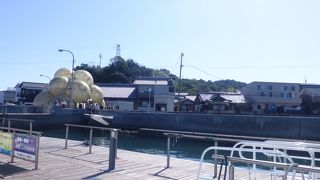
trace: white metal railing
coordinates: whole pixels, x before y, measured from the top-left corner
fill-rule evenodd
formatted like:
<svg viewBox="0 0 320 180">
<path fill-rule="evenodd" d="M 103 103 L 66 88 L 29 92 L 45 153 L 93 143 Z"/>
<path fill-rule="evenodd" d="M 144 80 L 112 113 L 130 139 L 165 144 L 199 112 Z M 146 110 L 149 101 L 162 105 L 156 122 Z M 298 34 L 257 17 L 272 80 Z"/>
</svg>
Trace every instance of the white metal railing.
<svg viewBox="0 0 320 180">
<path fill-rule="evenodd" d="M 244 148 L 254 148 L 265 149 L 280 150 L 287 153 L 287 154 L 290 158 L 294 160 L 295 163 L 301 164 L 298 160 L 303 160 L 306 162 L 310 162 L 309 164 L 305 164 L 303 165 L 307 165 L 311 167 L 315 167 L 316 163 L 316 162 L 320 162 L 320 158 L 316 158 L 315 153 L 319 153 L 320 151 L 320 144 L 315 143 L 299 142 L 276 141 L 274 141 L 256 142 L 252 141 L 242 141 L 233 146 L 235 147 Z M 301 156 L 295 155 L 291 155 L 289 152 L 292 151 L 300 153 L 304 153 L 306 155 Z M 309 179 L 311 175 L 315 180 L 315 174 L 313 173 L 309 173 Z M 276 162 L 276 157 L 274 156 L 272 161 Z M 283 162 L 285 163 L 286 161 L 279 159 L 280 161 L 278 162 Z M 241 159 L 246 157 L 242 156 L 241 157 L 241 152 L 240 154 Z"/>
<path fill-rule="evenodd" d="M 226 160 L 229 162 L 228 169 L 228 173 L 225 174 L 225 177 L 228 177 L 229 180 L 234 180 L 235 178 L 235 169 L 234 164 L 236 163 L 255 164 L 267 167 L 273 167 L 280 168 L 284 170 L 283 172 L 284 172 L 282 176 L 283 180 L 287 180 L 289 172 L 294 171 L 301 172 L 302 176 L 303 177 L 300 178 L 305 179 L 303 175 L 308 172 L 315 173 L 320 173 L 320 168 L 301 165 L 293 163 L 289 164 L 287 163 L 283 163 L 266 161 L 249 159 L 244 159 L 236 157 L 224 156 L 219 155 L 215 155 L 214 157 L 221 160 Z"/>
<path fill-rule="evenodd" d="M 315 143 L 297 142 L 275 141 L 267 141 L 263 142 L 253 141 L 242 141 L 237 143 L 232 147 L 210 147 L 204 150 L 201 156 L 200 163 L 197 176 L 197 179 L 207 179 L 207 177 L 200 176 L 202 168 L 203 161 L 206 154 L 210 151 L 216 151 L 213 157 L 215 160 L 215 167 L 217 166 L 217 151 L 220 150 L 228 151 L 230 153 L 227 157 L 234 158 L 238 158 L 238 162 L 245 161 L 250 161 L 252 166 L 253 178 L 256 179 L 256 173 L 258 170 L 256 166 L 257 164 L 262 165 L 266 167 L 272 167 L 272 170 L 267 172 L 275 179 L 280 176 L 285 177 L 288 175 L 288 169 L 277 169 L 279 166 L 276 164 L 285 164 L 290 166 L 290 171 L 292 170 L 291 176 L 294 180 L 296 176 L 296 167 L 302 167 L 313 168 L 317 169 L 316 162 L 320 161 L 315 155 L 316 152 L 320 152 L 320 144 Z M 307 171 L 308 175 L 307 179 L 316 179 L 316 174 L 313 170 Z M 296 152 L 304 152 L 304 155 L 295 155 L 288 154 L 289 151 Z M 310 161 L 310 163 L 306 165 L 300 163 L 297 159 L 301 160 Z M 300 170 L 301 178 L 305 179 L 304 178 L 305 172 Z M 217 169 L 215 168 L 213 177 L 216 178 L 217 174 Z M 254 162 L 263 160 L 264 164 Z M 251 172 L 249 169 L 249 175 L 251 180 Z M 230 169 L 230 161 L 228 165 Z M 309 156 L 305 155 L 307 152 Z M 273 165 L 275 166 L 271 166 L 270 163 Z M 320 171 L 317 171 L 318 174 Z"/>
</svg>

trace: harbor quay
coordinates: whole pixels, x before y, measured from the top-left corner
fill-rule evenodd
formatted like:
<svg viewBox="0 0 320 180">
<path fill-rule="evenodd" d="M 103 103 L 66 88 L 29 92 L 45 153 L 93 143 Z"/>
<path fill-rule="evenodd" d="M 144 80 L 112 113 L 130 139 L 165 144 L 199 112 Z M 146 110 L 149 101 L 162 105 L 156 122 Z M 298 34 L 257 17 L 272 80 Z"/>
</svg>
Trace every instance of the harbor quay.
<svg viewBox="0 0 320 180">
<path fill-rule="evenodd" d="M 124 180 L 139 179 L 153 180 L 168 179 L 172 180 L 185 179 L 196 179 L 199 166 L 199 162 L 195 161 L 175 158 L 171 158 L 170 167 L 166 167 L 166 162 L 167 158 L 164 156 L 141 153 L 118 149 L 115 165 L 115 170 L 108 171 L 108 158 L 109 148 L 100 146 L 92 146 L 92 153 L 88 154 L 88 147 L 84 145 L 82 141 L 68 140 L 68 149 L 65 149 L 65 140 L 56 138 L 46 137 L 40 137 L 40 143 L 39 160 L 38 169 L 34 169 L 34 164 L 25 160 L 17 159 L 12 163 L 10 163 L 10 157 L 0 153 L 0 178 L 10 180 L 26 180 L 65 179 L 92 179 L 101 180 L 105 179 Z M 203 163 L 201 172 L 205 174 L 213 174 L 214 165 L 210 163 Z M 249 179 L 250 174 L 240 169 L 236 170 L 234 179 Z M 256 177 L 261 180 L 266 179 L 270 179 L 270 175 L 257 173 Z M 222 171 L 221 177 L 225 176 Z"/>
</svg>

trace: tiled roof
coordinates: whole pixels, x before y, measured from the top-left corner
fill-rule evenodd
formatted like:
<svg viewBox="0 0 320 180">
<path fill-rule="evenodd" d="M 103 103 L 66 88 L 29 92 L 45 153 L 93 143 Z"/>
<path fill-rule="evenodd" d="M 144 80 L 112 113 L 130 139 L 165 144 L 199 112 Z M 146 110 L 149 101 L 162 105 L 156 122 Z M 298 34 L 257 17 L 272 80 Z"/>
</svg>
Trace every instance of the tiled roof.
<svg viewBox="0 0 320 180">
<path fill-rule="evenodd" d="M 232 102 L 233 103 L 244 103 L 246 102 L 244 96 L 241 94 L 233 94 L 235 95 L 228 94 L 224 94 L 226 95 L 222 95 L 220 96 Z"/>
<path fill-rule="evenodd" d="M 220 92 L 215 92 L 211 93 L 202 93 L 198 95 L 201 97 L 202 101 L 206 101 L 206 100 L 210 101 L 213 97 L 218 96 L 220 96 L 225 99 L 232 102 L 233 103 L 245 103 L 245 99 L 243 95 L 239 93 Z"/>
<path fill-rule="evenodd" d="M 168 81 L 166 80 L 136 80 L 132 83 L 134 84 L 145 85 L 168 85 Z"/>
<path fill-rule="evenodd" d="M 316 96 L 320 96 L 320 88 L 307 88 L 303 89 L 303 91 L 301 93 L 304 91 L 306 91 L 310 93 L 311 95 Z"/>
<path fill-rule="evenodd" d="M 192 100 L 190 101 L 195 101 L 196 97 L 197 96 L 186 96 L 185 95 L 186 99 Z"/>
<path fill-rule="evenodd" d="M 48 85 L 47 83 L 43 83 L 29 82 L 22 82 L 20 83 L 19 83 L 14 87 L 19 88 L 32 89 L 41 90 L 45 89 Z"/>
</svg>

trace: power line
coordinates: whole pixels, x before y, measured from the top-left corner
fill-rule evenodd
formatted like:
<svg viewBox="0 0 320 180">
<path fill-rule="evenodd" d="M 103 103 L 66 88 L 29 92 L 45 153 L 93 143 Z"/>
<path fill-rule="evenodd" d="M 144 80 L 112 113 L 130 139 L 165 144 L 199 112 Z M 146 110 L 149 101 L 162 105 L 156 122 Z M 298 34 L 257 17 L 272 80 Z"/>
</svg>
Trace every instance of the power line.
<svg viewBox="0 0 320 180">
<path fill-rule="evenodd" d="M 211 73 L 205 71 L 195 66 L 190 64 L 191 63 L 186 63 L 188 64 L 183 66 L 189 66 L 195 69 L 200 71 L 205 74 L 216 78 L 222 80 L 224 80 L 224 78 L 222 78 Z"/>
<path fill-rule="evenodd" d="M 255 69 L 262 68 L 260 69 L 277 68 L 303 68 L 312 67 L 312 68 L 316 67 L 320 67 L 320 65 L 282 65 L 284 66 L 278 65 L 280 66 L 232 66 L 218 67 L 219 69 L 223 68 L 224 69 L 236 69 L 234 68 L 241 69 Z"/>
</svg>

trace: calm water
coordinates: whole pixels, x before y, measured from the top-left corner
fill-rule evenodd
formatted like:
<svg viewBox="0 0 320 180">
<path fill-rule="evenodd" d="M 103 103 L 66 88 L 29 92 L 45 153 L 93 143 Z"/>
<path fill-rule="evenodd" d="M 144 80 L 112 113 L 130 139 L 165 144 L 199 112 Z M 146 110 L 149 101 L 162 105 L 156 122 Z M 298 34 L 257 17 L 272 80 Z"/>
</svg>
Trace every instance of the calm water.
<svg viewBox="0 0 320 180">
<path fill-rule="evenodd" d="M 167 137 L 163 135 L 156 136 L 154 135 L 128 134 L 119 133 L 118 138 L 118 148 L 121 149 L 152 154 L 162 155 L 166 156 L 167 142 Z M 179 139 L 177 140 L 171 140 L 171 156 L 174 157 L 193 160 L 199 161 L 203 150 L 210 146 L 214 146 L 212 141 L 199 140 L 185 139 Z M 69 128 L 69 139 L 84 141 L 89 139 L 89 131 L 84 130 L 75 128 Z M 105 145 L 108 141 L 109 133 L 105 131 L 101 131 L 97 130 L 97 131 L 93 133 L 93 144 L 101 145 Z M 65 129 L 61 130 L 51 130 L 43 133 L 45 136 L 61 138 L 65 138 Z"/>
</svg>

